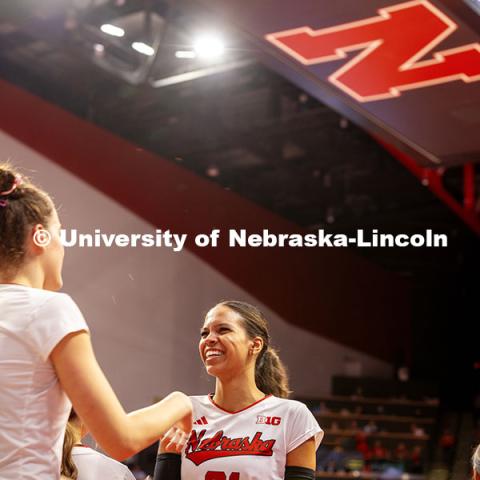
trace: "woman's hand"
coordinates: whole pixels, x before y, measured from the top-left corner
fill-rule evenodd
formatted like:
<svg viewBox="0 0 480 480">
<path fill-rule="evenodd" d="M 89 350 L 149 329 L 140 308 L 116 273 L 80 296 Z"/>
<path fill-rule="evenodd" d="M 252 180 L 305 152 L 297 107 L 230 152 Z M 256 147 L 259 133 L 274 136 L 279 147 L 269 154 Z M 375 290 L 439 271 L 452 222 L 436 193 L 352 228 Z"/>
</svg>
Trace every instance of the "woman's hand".
<svg viewBox="0 0 480 480">
<path fill-rule="evenodd" d="M 168 430 L 160 440 L 159 445 L 158 453 L 170 453 L 181 454 L 182 451 L 188 439 L 189 435 L 179 428 L 175 426 Z"/>
</svg>

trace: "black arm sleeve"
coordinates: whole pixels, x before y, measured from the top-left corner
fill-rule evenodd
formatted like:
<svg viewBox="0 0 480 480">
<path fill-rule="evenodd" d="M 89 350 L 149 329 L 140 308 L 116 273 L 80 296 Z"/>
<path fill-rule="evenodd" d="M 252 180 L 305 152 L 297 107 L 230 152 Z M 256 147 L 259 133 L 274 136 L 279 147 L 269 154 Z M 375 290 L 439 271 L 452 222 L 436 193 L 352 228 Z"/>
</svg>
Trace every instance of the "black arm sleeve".
<svg viewBox="0 0 480 480">
<path fill-rule="evenodd" d="M 181 455 L 173 453 L 163 453 L 157 455 L 155 467 L 153 480 L 181 480 Z"/>
<path fill-rule="evenodd" d="M 285 473 L 284 480 L 315 480 L 315 473 L 313 469 L 306 468 L 302 467 L 290 466 L 285 467 Z"/>
</svg>

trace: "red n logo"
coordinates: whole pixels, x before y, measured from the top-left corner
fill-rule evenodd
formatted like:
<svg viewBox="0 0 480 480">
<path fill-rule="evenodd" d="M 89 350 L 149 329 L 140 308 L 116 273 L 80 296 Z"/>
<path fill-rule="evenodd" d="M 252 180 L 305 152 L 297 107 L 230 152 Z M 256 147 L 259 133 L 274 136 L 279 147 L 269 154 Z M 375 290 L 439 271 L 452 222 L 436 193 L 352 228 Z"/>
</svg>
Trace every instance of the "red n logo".
<svg viewBox="0 0 480 480">
<path fill-rule="evenodd" d="M 329 81 L 357 100 L 363 102 L 400 96 L 402 90 L 412 89 L 459 80 L 471 82 L 480 80 L 480 43 L 475 43 L 434 53 L 431 58 L 423 59 L 428 53 L 455 30 L 457 26 L 452 20 L 427 0 L 414 0 L 378 10 L 376 17 L 315 31 L 308 27 L 304 27 L 266 35 L 266 39 L 305 65 L 309 65 L 346 58 L 348 52 L 362 50 L 356 56 L 329 77 Z"/>
</svg>

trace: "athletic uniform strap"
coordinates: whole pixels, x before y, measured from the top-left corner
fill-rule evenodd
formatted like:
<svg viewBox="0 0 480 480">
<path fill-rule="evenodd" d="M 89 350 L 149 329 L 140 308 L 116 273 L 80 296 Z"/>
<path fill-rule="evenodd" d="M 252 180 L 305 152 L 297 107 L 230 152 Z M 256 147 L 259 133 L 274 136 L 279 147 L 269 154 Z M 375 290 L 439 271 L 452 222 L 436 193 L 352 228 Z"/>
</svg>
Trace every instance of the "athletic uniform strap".
<svg viewBox="0 0 480 480">
<path fill-rule="evenodd" d="M 157 455 L 155 467 L 153 480 L 181 480 L 181 455 L 173 453 L 162 453 Z"/>
<path fill-rule="evenodd" d="M 313 469 L 306 468 L 302 467 L 290 466 L 285 467 L 285 475 L 284 480 L 315 480 L 315 473 Z"/>
</svg>

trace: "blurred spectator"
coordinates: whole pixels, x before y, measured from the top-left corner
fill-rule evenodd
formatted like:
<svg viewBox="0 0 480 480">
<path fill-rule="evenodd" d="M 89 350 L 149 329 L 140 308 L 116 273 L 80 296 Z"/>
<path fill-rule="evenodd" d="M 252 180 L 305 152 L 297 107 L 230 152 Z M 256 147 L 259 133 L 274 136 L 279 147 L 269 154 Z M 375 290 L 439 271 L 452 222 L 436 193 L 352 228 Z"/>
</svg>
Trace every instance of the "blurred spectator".
<svg viewBox="0 0 480 480">
<path fill-rule="evenodd" d="M 356 447 L 355 449 L 356 444 L 355 439 L 351 437 L 346 437 L 348 438 L 344 438 L 340 443 L 340 444 L 344 450 L 345 451 L 356 451 Z"/>
<path fill-rule="evenodd" d="M 378 428 L 375 422 L 371 420 L 364 426 L 363 431 L 368 434 L 373 434 L 377 432 L 378 430 Z"/>
<path fill-rule="evenodd" d="M 340 429 L 338 423 L 335 421 L 333 421 L 330 426 L 331 433 L 332 432 L 338 432 Z"/>
<path fill-rule="evenodd" d="M 385 462 L 387 457 L 387 451 L 380 440 L 376 440 L 372 449 L 371 454 L 370 466 L 372 471 L 383 471 Z"/>
<path fill-rule="evenodd" d="M 325 402 L 321 402 L 319 406 L 319 410 L 321 414 L 325 414 L 330 413 L 330 411 Z"/>
<path fill-rule="evenodd" d="M 361 405 L 357 405 L 356 407 L 355 405 L 354 413 L 358 415 L 361 415 L 363 412 L 363 407 Z"/>
<path fill-rule="evenodd" d="M 409 453 L 405 443 L 401 442 L 400 442 L 395 449 L 395 460 L 399 462 L 404 464 L 407 462 Z"/>
<path fill-rule="evenodd" d="M 387 457 L 387 451 L 380 440 L 376 440 L 373 447 L 372 452 L 372 460 L 377 461 L 381 461 L 386 459 Z"/>
<path fill-rule="evenodd" d="M 330 411 L 327 406 L 325 402 L 322 401 L 318 406 L 314 406 L 311 410 L 314 415 L 325 415 L 329 413 L 330 413 Z"/>
<path fill-rule="evenodd" d="M 392 479 L 399 480 L 397 479 L 402 478 L 403 474 L 403 470 L 397 466 L 393 465 L 388 465 L 382 473 L 380 478 L 383 480 Z"/>
<path fill-rule="evenodd" d="M 325 460 L 330 452 L 330 448 L 321 444 L 317 450 L 316 453 L 316 463 L 317 467 L 316 470 L 324 470 Z"/>
<path fill-rule="evenodd" d="M 409 452 L 407 447 L 404 442 L 400 442 L 395 449 L 393 457 L 394 462 L 398 465 L 398 467 L 405 471 L 409 465 Z"/>
<path fill-rule="evenodd" d="M 439 444 L 441 448 L 442 452 L 442 456 L 443 462 L 448 465 L 451 463 L 455 444 L 455 437 L 449 428 L 445 428 L 439 440 Z"/>
<path fill-rule="evenodd" d="M 359 452 L 350 452 L 344 462 L 345 466 L 345 470 L 348 472 L 359 472 L 364 471 L 365 467 L 365 462 L 363 458 Z"/>
<path fill-rule="evenodd" d="M 358 422 L 355 420 L 353 420 L 350 424 L 349 429 L 352 431 L 357 432 L 355 431 L 359 430 Z"/>
<path fill-rule="evenodd" d="M 420 437 L 425 435 L 425 430 L 421 427 L 418 426 L 414 423 L 412 423 L 410 428 L 413 435 L 416 436 Z"/>
<path fill-rule="evenodd" d="M 423 451 L 421 446 L 419 445 L 415 445 L 411 455 L 409 464 L 409 468 L 408 468 L 410 473 L 421 474 L 423 473 Z"/>
<path fill-rule="evenodd" d="M 324 460 L 323 465 L 323 469 L 328 472 L 332 472 L 343 471 L 345 470 L 344 462 L 345 458 L 345 454 L 341 446 L 336 446 L 333 450 L 329 452 L 329 453 Z"/>
<path fill-rule="evenodd" d="M 370 450 L 367 439 L 367 435 L 363 432 L 358 432 L 356 436 L 356 450 L 362 454 L 365 460 L 369 460 L 371 455 L 370 454 Z"/>
<path fill-rule="evenodd" d="M 410 372 L 408 366 L 404 365 L 401 366 L 397 368 L 397 377 L 398 381 L 403 382 L 408 382 L 410 378 Z"/>
</svg>

